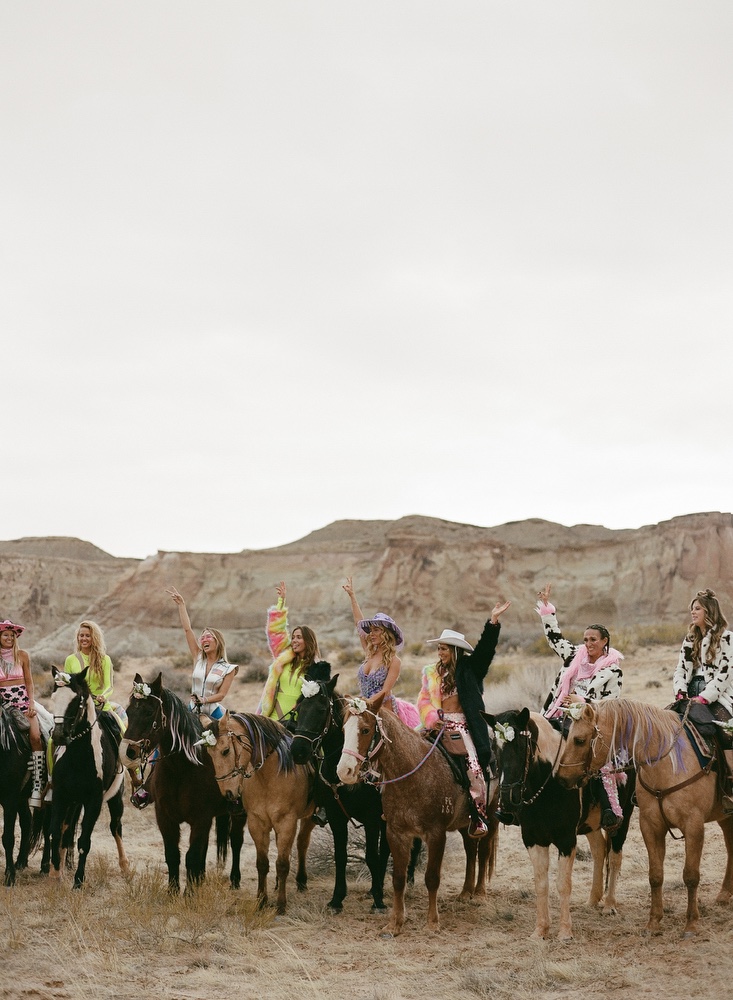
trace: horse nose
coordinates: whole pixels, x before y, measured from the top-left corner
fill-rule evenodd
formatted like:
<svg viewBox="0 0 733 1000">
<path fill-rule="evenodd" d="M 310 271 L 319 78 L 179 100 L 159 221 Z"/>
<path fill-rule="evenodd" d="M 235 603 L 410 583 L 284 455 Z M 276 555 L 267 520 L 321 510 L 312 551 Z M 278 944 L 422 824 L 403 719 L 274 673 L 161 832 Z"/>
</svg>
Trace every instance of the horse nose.
<svg viewBox="0 0 733 1000">
<path fill-rule="evenodd" d="M 134 760 L 136 757 L 136 751 L 132 746 L 128 744 L 125 751 L 125 756 L 130 760 Z"/>
</svg>

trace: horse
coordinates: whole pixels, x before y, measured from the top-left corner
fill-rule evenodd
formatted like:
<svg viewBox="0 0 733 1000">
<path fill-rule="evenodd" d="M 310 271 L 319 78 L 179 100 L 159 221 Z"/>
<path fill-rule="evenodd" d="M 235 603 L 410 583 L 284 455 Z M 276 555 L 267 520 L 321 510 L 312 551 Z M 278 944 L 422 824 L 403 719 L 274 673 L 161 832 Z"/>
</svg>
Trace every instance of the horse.
<svg viewBox="0 0 733 1000">
<path fill-rule="evenodd" d="M 16 710 L 0 706 L 0 804 L 3 810 L 3 829 L 2 840 L 6 861 L 4 885 L 11 886 L 15 884 L 17 872 L 27 868 L 29 855 L 36 846 L 37 838 L 28 803 L 31 787 L 29 766 L 31 750 L 28 735 Z M 17 857 L 15 853 L 15 836 L 16 820 L 19 824 L 20 840 Z"/>
<path fill-rule="evenodd" d="M 344 727 L 344 749 L 337 768 L 338 777 L 347 785 L 366 777 L 364 772 L 367 768 L 381 789 L 382 805 L 393 862 L 393 903 L 390 921 L 382 931 L 383 936 L 397 936 L 402 932 L 405 918 L 405 887 L 407 866 L 414 837 L 420 837 L 427 845 L 425 880 L 428 896 L 427 926 L 430 931 L 439 931 L 437 897 L 447 831 L 460 830 L 466 855 L 465 880 L 459 899 L 485 895 L 487 871 L 490 878 L 494 868 L 498 835 L 498 821 L 494 815 L 498 783 L 490 797 L 488 835 L 477 841 L 467 835 L 470 819 L 468 790 L 457 783 L 452 767 L 439 748 L 405 725 L 394 712 L 380 711 L 385 693 L 381 692 L 370 700 L 350 699 L 347 703 L 347 716 Z M 476 878 L 476 856 L 480 864 Z"/>
<path fill-rule="evenodd" d="M 498 737 L 500 765 L 500 808 L 502 817 L 518 824 L 533 867 L 536 899 L 536 923 L 532 938 L 543 939 L 549 937 L 550 925 L 548 869 L 550 844 L 558 849 L 557 889 L 560 902 L 558 940 L 567 942 L 573 938 L 570 910 L 572 879 L 578 833 L 586 833 L 593 858 L 593 875 L 589 901 L 589 906 L 599 906 L 604 914 L 617 913 L 616 885 L 622 862 L 622 852 L 633 808 L 633 783 L 630 779 L 620 793 L 624 817 L 618 829 L 605 836 L 599 827 L 600 807 L 584 808 L 578 789 L 569 789 L 553 778 L 553 768 L 559 757 L 562 741 L 561 733 L 543 716 L 525 708 L 520 711 L 508 711 L 497 716 L 482 713 Z M 604 861 L 608 855 L 608 884 L 604 898 Z"/>
<path fill-rule="evenodd" d="M 52 698 L 54 720 L 53 741 L 55 748 L 65 748 L 54 764 L 50 833 L 52 878 L 60 879 L 60 871 L 82 810 L 81 829 L 77 846 L 78 858 L 73 884 L 75 889 L 83 886 L 92 833 L 105 801 L 109 806 L 110 829 L 116 844 L 120 869 L 125 875 L 130 871 L 122 839 L 124 772 L 118 763 L 119 727 L 111 713 L 98 712 L 86 680 L 88 667 L 79 673 L 67 674 L 53 666 L 52 672 L 56 686 Z"/>
<path fill-rule="evenodd" d="M 297 846 L 299 860 L 296 881 L 299 891 L 306 887 L 305 857 L 313 828 L 312 769 L 294 763 L 290 749 L 290 734 L 280 723 L 265 716 L 227 713 L 213 725 L 204 739 L 217 781 L 229 801 L 241 800 L 247 815 L 247 826 L 255 844 L 258 879 L 257 897 L 260 906 L 266 905 L 270 834 L 274 828 L 277 848 L 276 871 L 276 908 L 278 915 L 286 912 L 286 883 L 290 868 L 290 856 L 299 820 L 305 820 L 300 824 Z"/>
<path fill-rule="evenodd" d="M 329 681 L 305 682 L 303 696 L 297 704 L 296 724 L 291 747 L 294 761 L 299 764 L 315 763 L 317 777 L 314 789 L 315 805 L 325 809 L 334 844 L 335 878 L 333 893 L 327 907 L 334 913 L 342 912 L 347 890 L 346 873 L 349 820 L 355 820 L 364 826 L 366 861 L 371 877 L 372 912 L 387 912 L 383 897 L 384 881 L 389 855 L 385 821 L 383 817 L 381 796 L 374 786 L 360 782 L 350 786 L 340 785 L 335 767 L 343 751 L 343 726 L 346 702 L 335 690 L 338 678 L 337 674 Z M 408 873 L 408 882 L 413 881 L 415 864 L 421 845 L 419 839 L 413 846 Z"/>
<path fill-rule="evenodd" d="M 128 725 L 119 750 L 120 762 L 128 769 L 145 768 L 154 750 L 159 751 L 147 784 L 154 803 L 157 824 L 163 840 L 169 892 L 176 894 L 180 891 L 180 829 L 182 822 L 190 825 L 189 847 L 185 857 L 187 887 L 189 891 L 204 879 L 209 836 L 213 819 L 217 817 L 217 857 L 224 861 L 229 837 L 232 851 L 230 886 L 236 890 L 241 884 L 240 860 L 245 820 L 244 814 L 231 811 L 218 786 L 209 757 L 196 745 L 202 738 L 203 728 L 198 716 L 191 712 L 175 694 L 163 686 L 161 673 L 148 685 L 138 672 L 134 678 L 132 695 L 127 707 Z"/>
<path fill-rule="evenodd" d="M 690 741 L 695 737 L 688 723 L 677 712 L 626 699 L 615 699 L 584 706 L 572 722 L 567 741 L 556 767 L 557 778 L 569 787 L 585 782 L 610 760 L 627 757 L 637 771 L 636 794 L 642 835 L 648 852 L 651 905 L 645 933 L 659 934 L 663 911 L 663 892 L 665 841 L 675 828 L 679 829 L 685 842 L 685 860 L 683 878 L 688 895 L 684 938 L 694 937 L 700 928 L 697 895 L 705 823 L 715 821 L 721 826 L 727 851 L 726 871 L 716 903 L 728 904 L 733 896 L 733 815 L 726 815 L 723 811 L 714 751 L 703 754 L 704 765 Z"/>
</svg>

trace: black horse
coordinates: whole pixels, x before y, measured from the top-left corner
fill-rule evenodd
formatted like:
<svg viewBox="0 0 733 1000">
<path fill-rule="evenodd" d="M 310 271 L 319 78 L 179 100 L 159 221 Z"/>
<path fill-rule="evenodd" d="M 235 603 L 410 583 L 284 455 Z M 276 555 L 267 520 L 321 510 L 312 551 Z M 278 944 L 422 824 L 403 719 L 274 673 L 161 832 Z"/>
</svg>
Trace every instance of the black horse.
<svg viewBox="0 0 733 1000">
<path fill-rule="evenodd" d="M 6 861 L 4 885 L 14 886 L 17 872 L 27 867 L 29 855 L 36 848 L 41 831 L 32 820 L 28 803 L 31 787 L 29 765 L 31 751 L 26 720 L 14 709 L 0 707 L 0 805 L 3 810 L 3 829 L 2 840 Z M 15 822 L 19 820 L 20 840 L 17 857 L 15 853 Z M 40 809 L 36 811 L 40 820 Z"/>
<path fill-rule="evenodd" d="M 119 751 L 120 761 L 127 768 L 145 767 L 155 748 L 160 752 L 147 783 L 154 802 L 157 823 L 162 836 L 170 892 L 180 892 L 180 829 L 182 822 L 190 825 L 189 847 L 185 858 L 187 885 L 189 889 L 204 879 L 209 836 L 213 819 L 217 818 L 217 856 L 222 862 L 226 857 L 228 839 L 232 848 L 231 888 L 239 888 L 241 882 L 240 859 L 246 815 L 242 809 L 232 812 L 217 783 L 210 757 L 198 744 L 202 737 L 203 729 L 199 717 L 190 711 L 179 698 L 162 684 L 162 674 L 148 684 L 137 673 L 133 686 L 133 693 L 127 708 L 128 726 Z"/>
<path fill-rule="evenodd" d="M 53 794 L 51 812 L 51 876 L 59 879 L 66 852 L 72 842 L 82 809 L 81 830 L 77 846 L 78 862 L 74 877 L 74 887 L 79 889 L 83 885 L 93 829 L 106 800 L 110 815 L 110 830 L 116 843 L 120 868 L 126 874 L 129 868 L 122 840 L 124 773 L 118 762 L 119 726 L 111 713 L 97 711 L 87 683 L 87 669 L 69 676 L 54 666 L 52 670 L 56 686 L 52 699 L 55 726 L 53 740 L 55 750 L 63 749 L 63 753 L 57 756 L 53 770 Z"/>
<path fill-rule="evenodd" d="M 334 912 L 341 912 L 347 892 L 346 873 L 349 821 L 357 821 L 364 826 L 367 865 L 371 876 L 372 913 L 386 911 L 383 896 L 384 880 L 390 852 L 386 834 L 386 823 L 382 815 L 381 796 L 376 787 L 361 782 L 350 786 L 341 784 L 336 774 L 336 767 L 343 750 L 344 700 L 335 691 L 338 675 L 327 682 L 308 682 L 318 685 L 318 692 L 308 697 L 302 697 L 297 706 L 296 725 L 291 749 L 294 761 L 300 765 L 312 760 L 318 766 L 314 794 L 315 806 L 324 808 L 334 841 L 335 881 L 332 897 L 327 906 Z M 415 865 L 421 845 L 419 839 L 412 848 L 408 879 L 413 882 Z"/>
<path fill-rule="evenodd" d="M 571 939 L 570 894 L 578 833 L 587 835 L 594 862 L 594 872 L 589 904 L 601 906 L 604 913 L 616 913 L 616 882 L 621 866 L 623 849 L 633 808 L 633 772 L 619 791 L 624 820 L 613 833 L 604 834 L 600 827 L 600 806 L 578 790 L 564 788 L 552 774 L 560 755 L 562 736 L 545 717 L 525 708 L 520 711 L 509 711 L 496 716 L 482 713 L 495 733 L 500 750 L 500 816 L 504 821 L 517 822 L 534 868 L 537 912 L 534 938 L 548 937 L 550 926 L 547 877 L 550 845 L 556 846 L 559 853 L 557 880 L 560 908 L 559 939 Z M 608 855 L 608 885 L 604 896 L 604 862 Z"/>
</svg>

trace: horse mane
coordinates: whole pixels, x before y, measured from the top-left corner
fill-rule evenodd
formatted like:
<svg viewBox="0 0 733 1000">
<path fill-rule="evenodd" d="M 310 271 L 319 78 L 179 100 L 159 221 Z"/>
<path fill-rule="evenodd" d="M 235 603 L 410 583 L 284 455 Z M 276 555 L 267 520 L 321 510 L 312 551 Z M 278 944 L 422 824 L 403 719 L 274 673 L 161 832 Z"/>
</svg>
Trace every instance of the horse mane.
<svg viewBox="0 0 733 1000">
<path fill-rule="evenodd" d="M 202 764 L 200 749 L 194 745 L 201 737 L 203 729 L 199 717 L 189 710 L 182 700 L 169 689 L 161 686 L 161 698 L 163 710 L 167 718 L 172 740 L 172 751 L 180 750 L 191 763 Z"/>
<path fill-rule="evenodd" d="M 530 712 L 530 722 L 534 724 L 537 730 L 537 759 L 545 761 L 553 766 L 556 762 L 558 753 L 558 745 L 561 740 L 561 733 L 554 728 L 546 717 L 540 713 Z"/>
<path fill-rule="evenodd" d="M 598 722 L 611 727 L 610 751 L 613 756 L 625 756 L 638 764 L 652 765 L 669 755 L 674 773 L 681 769 L 683 761 L 683 750 L 686 742 L 681 717 L 668 709 L 661 709 L 649 704 L 623 698 L 619 699 L 605 699 L 595 704 Z"/>
<path fill-rule="evenodd" d="M 7 752 L 17 749 L 22 749 L 23 734 L 13 711 L 4 706 L 0 706 L 0 750 Z"/>
<path fill-rule="evenodd" d="M 290 773 L 294 770 L 295 764 L 291 753 L 292 736 L 282 725 L 269 717 L 247 713 L 231 713 L 230 720 L 235 720 L 244 728 L 251 747 L 251 764 L 256 769 L 261 767 L 268 755 L 275 751 L 278 759 L 278 772 Z"/>
</svg>

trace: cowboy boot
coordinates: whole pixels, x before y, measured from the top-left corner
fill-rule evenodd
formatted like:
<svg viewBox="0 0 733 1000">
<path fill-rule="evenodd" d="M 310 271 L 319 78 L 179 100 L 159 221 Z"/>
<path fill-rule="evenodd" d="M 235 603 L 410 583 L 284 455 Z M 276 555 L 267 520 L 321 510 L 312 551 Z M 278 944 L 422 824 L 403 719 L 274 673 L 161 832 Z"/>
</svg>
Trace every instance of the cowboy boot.
<svg viewBox="0 0 733 1000">
<path fill-rule="evenodd" d="M 44 760 L 45 754 L 43 750 L 32 751 L 31 758 L 31 768 L 33 776 L 32 781 L 32 789 L 29 801 L 29 807 L 33 809 L 40 808 L 43 801 L 43 795 L 45 787 L 45 773 Z"/>
<path fill-rule="evenodd" d="M 482 774 L 478 774 L 469 768 L 468 773 L 470 787 L 469 792 L 474 808 L 474 814 L 469 823 L 467 834 L 473 839 L 480 839 L 486 836 L 489 831 L 484 819 L 486 807 L 486 783 Z"/>
</svg>

